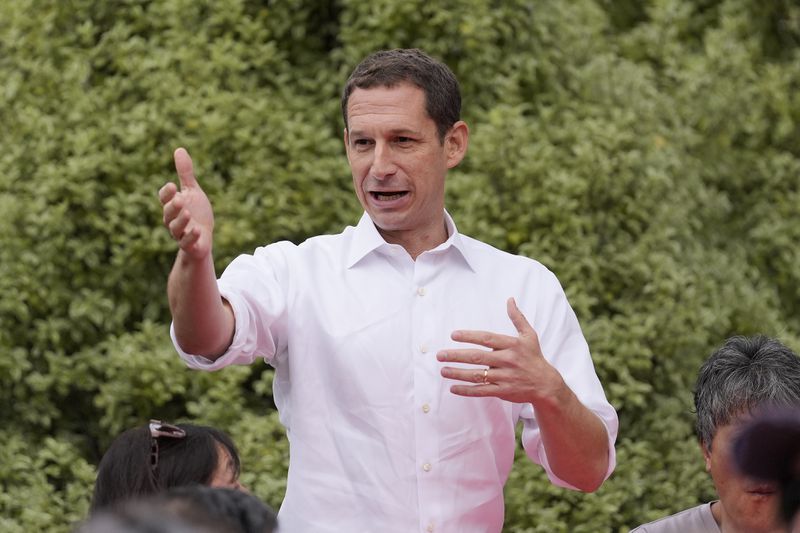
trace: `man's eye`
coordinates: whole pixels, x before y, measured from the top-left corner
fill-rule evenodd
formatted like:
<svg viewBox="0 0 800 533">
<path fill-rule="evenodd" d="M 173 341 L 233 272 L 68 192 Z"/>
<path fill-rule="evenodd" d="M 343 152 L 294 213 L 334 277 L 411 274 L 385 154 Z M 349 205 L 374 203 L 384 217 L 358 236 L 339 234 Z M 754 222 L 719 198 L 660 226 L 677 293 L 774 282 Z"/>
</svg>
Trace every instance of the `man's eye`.
<svg viewBox="0 0 800 533">
<path fill-rule="evenodd" d="M 413 142 L 413 139 L 409 137 L 400 136 L 396 139 L 399 144 L 407 144 Z"/>
<path fill-rule="evenodd" d="M 360 147 L 367 146 L 372 143 L 371 142 L 371 141 L 367 139 L 356 139 L 354 142 L 355 145 Z"/>
</svg>

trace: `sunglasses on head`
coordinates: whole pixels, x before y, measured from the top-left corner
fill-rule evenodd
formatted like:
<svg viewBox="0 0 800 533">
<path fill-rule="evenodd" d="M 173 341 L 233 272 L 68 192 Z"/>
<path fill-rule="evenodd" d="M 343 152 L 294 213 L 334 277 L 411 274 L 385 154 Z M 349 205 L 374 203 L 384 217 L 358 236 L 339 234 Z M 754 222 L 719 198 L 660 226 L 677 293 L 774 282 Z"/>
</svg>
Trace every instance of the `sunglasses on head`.
<svg viewBox="0 0 800 533">
<path fill-rule="evenodd" d="M 180 439 L 186 437 L 186 432 L 182 429 L 174 425 L 163 422 L 159 420 L 151 419 L 149 423 L 149 428 L 151 439 L 151 447 L 150 460 L 151 470 L 154 476 L 156 476 L 159 459 L 159 450 L 158 439 L 162 437 Z"/>
</svg>

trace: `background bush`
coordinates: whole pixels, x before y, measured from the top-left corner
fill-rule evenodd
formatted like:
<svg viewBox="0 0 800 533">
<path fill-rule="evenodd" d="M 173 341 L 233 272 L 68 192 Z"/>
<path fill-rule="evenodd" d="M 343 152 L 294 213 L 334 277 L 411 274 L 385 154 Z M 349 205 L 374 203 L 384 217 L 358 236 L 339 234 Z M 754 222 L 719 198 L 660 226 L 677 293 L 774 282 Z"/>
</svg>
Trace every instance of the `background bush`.
<svg viewBox="0 0 800 533">
<path fill-rule="evenodd" d="M 207 374 L 185 370 L 169 343 L 165 283 L 176 248 L 161 225 L 156 189 L 174 177 L 171 150 L 186 145 L 217 212 L 216 258 L 219 271 L 235 256 L 267 242 L 339 231 L 360 215 L 342 148 L 338 93 L 349 71 L 365 54 L 382 47 L 420 47 L 448 62 L 461 80 L 472 139 L 468 158 L 449 178 L 448 206 L 462 231 L 512 252 L 533 256 L 554 270 L 566 288 L 593 351 L 597 370 L 621 419 L 617 471 L 598 493 L 586 495 L 551 487 L 538 467 L 520 458 L 507 485 L 507 532 L 618 531 L 712 498 L 713 492 L 692 432 L 691 387 L 700 362 L 728 335 L 764 332 L 800 350 L 800 7 L 790 0 L 504 1 L 470 0 L 423 1 L 85 0 L 23 0 L 0 3 L 0 358 L 0 528 L 4 531 L 67 531 L 87 510 L 95 466 L 114 435 L 151 417 L 205 422 L 228 430 L 242 449 L 245 484 L 277 508 L 284 492 L 288 450 L 271 398 L 271 370 L 264 363 Z"/>
</svg>

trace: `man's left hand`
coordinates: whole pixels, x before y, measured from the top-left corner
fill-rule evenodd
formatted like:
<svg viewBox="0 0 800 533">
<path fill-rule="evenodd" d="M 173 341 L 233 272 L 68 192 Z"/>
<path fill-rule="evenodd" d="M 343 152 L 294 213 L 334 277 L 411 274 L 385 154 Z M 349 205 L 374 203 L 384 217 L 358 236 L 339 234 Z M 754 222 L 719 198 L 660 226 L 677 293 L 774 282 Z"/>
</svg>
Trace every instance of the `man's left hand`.
<svg viewBox="0 0 800 533">
<path fill-rule="evenodd" d="M 479 345 L 490 349 L 474 348 L 448 349 L 437 352 L 437 360 L 447 363 L 456 362 L 478 365 L 478 368 L 461 368 L 446 366 L 440 370 L 443 377 L 472 384 L 451 386 L 451 392 L 458 395 L 480 397 L 491 396 L 518 403 L 536 403 L 541 400 L 555 402 L 563 395 L 567 387 L 560 373 L 547 361 L 542 353 L 537 334 L 517 306 L 512 297 L 507 302 L 507 312 L 518 333 L 517 337 L 483 331 L 467 330 L 455 330 L 451 336 L 454 341 Z"/>
</svg>

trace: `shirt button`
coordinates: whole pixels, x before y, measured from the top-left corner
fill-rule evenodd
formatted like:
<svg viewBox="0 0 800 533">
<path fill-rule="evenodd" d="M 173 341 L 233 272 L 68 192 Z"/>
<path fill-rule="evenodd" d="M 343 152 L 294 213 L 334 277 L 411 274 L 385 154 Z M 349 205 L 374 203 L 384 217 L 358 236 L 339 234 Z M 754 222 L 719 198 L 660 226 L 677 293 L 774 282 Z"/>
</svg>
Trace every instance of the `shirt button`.
<svg viewBox="0 0 800 533">
<path fill-rule="evenodd" d="M 434 527 L 433 524 L 429 524 L 426 529 L 427 532 L 432 533 L 434 531 Z"/>
<path fill-rule="evenodd" d="M 428 413 L 430 411 L 430 407 L 427 403 L 422 406 L 422 409 L 424 413 Z"/>
<path fill-rule="evenodd" d="M 428 350 L 427 345 L 423 344 L 421 345 L 420 345 L 419 349 L 421 353 L 426 353 Z"/>
<path fill-rule="evenodd" d="M 430 463 L 425 463 L 422 468 L 425 472 L 429 472 L 431 470 L 431 466 Z"/>
<path fill-rule="evenodd" d="M 418 287 L 417 290 L 417 294 L 420 296 L 424 296 L 426 291 L 424 287 Z"/>
</svg>

